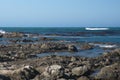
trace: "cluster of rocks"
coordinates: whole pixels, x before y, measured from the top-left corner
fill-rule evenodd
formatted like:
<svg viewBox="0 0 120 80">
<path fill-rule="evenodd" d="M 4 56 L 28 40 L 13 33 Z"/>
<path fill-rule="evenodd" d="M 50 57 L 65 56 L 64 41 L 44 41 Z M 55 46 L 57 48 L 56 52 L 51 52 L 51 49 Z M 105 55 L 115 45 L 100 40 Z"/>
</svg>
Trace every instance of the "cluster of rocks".
<svg viewBox="0 0 120 80">
<path fill-rule="evenodd" d="M 3 66 L 0 67 L 11 67 L 10 66 L 14 65 L 14 68 L 7 68 L 3 70 L 2 68 L 1 69 L 0 75 L 0 79 L 7 80 L 118 80 L 120 79 L 119 74 L 120 76 L 120 49 L 117 49 L 105 54 L 104 54 L 101 56 L 93 58 L 80 57 L 76 57 L 58 56 L 54 56 L 56 55 L 44 57 L 35 59 L 23 60 L 9 62 Z M 28 66 L 25 66 L 23 65 L 27 65 Z M 8 65 L 9 63 L 9 66 Z"/>
<path fill-rule="evenodd" d="M 20 59 L 24 59 L 28 58 L 32 56 L 34 56 L 39 53 L 48 52 L 57 52 L 64 51 L 77 52 L 78 51 L 76 47 L 74 45 L 70 44 L 57 43 L 53 42 L 48 42 L 46 43 L 31 44 L 14 44 L 4 45 L 0 45 L 0 55 L 1 53 L 0 57 L 0 61 L 6 60 L 5 59 L 9 61 L 10 59 L 13 60 Z"/>
<path fill-rule="evenodd" d="M 94 47 L 94 46 L 87 43 L 86 43 L 82 45 L 81 45 L 80 49 L 83 50 L 87 50 L 95 48 Z"/>
<path fill-rule="evenodd" d="M 26 43 L 29 42 L 33 42 L 35 41 L 25 38 L 26 39 L 22 39 L 20 38 L 27 37 L 40 36 L 36 34 L 32 35 L 33 34 L 29 35 L 21 33 L 11 32 L 13 33 L 0 34 L 0 37 L 7 38 L 19 38 L 21 39 L 13 40 L 8 40 L 14 43 L 12 43 L 7 45 L 0 45 L 0 80 L 120 80 L 120 76 L 119 78 L 120 72 L 120 49 L 116 49 L 110 52 L 107 52 L 102 55 L 98 57 L 91 58 L 76 56 L 69 57 L 67 56 L 59 56 L 53 55 L 39 58 L 35 58 L 37 53 L 52 52 L 65 52 L 63 51 L 75 52 L 79 51 L 75 45 L 71 43 L 57 42 L 50 42 L 51 39 L 44 37 L 40 38 L 38 42 L 36 43 Z M 92 49 L 95 47 L 94 46 L 87 43 L 83 44 L 84 45 L 79 46 L 80 50 L 87 50 Z M 17 42 L 23 42 L 28 44 L 17 44 Z"/>
</svg>

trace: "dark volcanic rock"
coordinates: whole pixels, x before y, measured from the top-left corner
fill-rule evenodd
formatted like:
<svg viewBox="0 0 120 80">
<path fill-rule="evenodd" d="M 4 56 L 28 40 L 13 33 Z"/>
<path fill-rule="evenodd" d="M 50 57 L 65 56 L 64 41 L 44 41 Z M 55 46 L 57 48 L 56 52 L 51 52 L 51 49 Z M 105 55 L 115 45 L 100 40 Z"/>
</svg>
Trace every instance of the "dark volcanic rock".
<svg viewBox="0 0 120 80">
<path fill-rule="evenodd" d="M 0 80 L 12 80 L 10 78 L 3 75 L 0 75 Z"/>
<path fill-rule="evenodd" d="M 68 51 L 78 52 L 76 51 L 78 51 L 76 47 L 73 45 L 68 45 Z"/>
<path fill-rule="evenodd" d="M 4 37 L 3 36 L 3 34 L 0 34 L 0 38 Z"/>
<path fill-rule="evenodd" d="M 22 42 L 34 42 L 31 40 L 27 39 L 23 39 Z"/>
</svg>

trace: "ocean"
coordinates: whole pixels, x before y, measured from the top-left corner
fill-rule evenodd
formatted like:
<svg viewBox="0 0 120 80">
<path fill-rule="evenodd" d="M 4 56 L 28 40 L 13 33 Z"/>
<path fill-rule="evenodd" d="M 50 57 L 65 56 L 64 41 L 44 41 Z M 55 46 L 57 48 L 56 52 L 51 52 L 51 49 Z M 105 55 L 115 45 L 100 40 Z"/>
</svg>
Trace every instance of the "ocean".
<svg viewBox="0 0 120 80">
<path fill-rule="evenodd" d="M 77 42 L 107 42 L 116 43 L 120 43 L 120 29 L 119 27 L 115 27 L 99 28 L 91 28 L 89 29 L 82 27 L 83 28 L 79 27 L 0 27 L 0 31 L 1 30 L 8 32 L 20 32 L 28 34 L 29 33 L 39 34 L 46 37 L 54 38 L 58 40 L 74 41 Z"/>
</svg>

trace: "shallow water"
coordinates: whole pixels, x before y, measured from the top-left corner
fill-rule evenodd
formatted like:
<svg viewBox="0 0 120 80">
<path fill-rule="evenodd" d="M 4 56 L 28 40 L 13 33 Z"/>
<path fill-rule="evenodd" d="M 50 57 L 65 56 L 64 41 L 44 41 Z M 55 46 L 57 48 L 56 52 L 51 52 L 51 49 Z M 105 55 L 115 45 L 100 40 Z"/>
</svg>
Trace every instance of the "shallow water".
<svg viewBox="0 0 120 80">
<path fill-rule="evenodd" d="M 90 57 L 96 57 L 101 55 L 105 52 L 111 51 L 109 50 L 105 50 L 98 48 L 97 49 L 87 50 L 83 50 L 76 52 L 55 52 L 41 53 L 36 55 L 39 57 L 43 57 L 51 55 L 64 56 L 77 56 Z"/>
</svg>

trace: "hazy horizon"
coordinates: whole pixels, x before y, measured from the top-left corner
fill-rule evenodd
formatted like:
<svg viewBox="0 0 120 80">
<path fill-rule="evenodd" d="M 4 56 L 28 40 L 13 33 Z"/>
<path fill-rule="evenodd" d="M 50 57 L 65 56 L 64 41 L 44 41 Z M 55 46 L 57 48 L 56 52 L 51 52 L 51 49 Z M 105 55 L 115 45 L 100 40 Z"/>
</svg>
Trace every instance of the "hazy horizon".
<svg viewBox="0 0 120 80">
<path fill-rule="evenodd" d="M 0 27 L 39 27 L 120 27 L 120 9 L 119 11 L 120 5 L 120 0 L 81 0 L 42 0 L 1 0 L 0 3 Z"/>
</svg>

